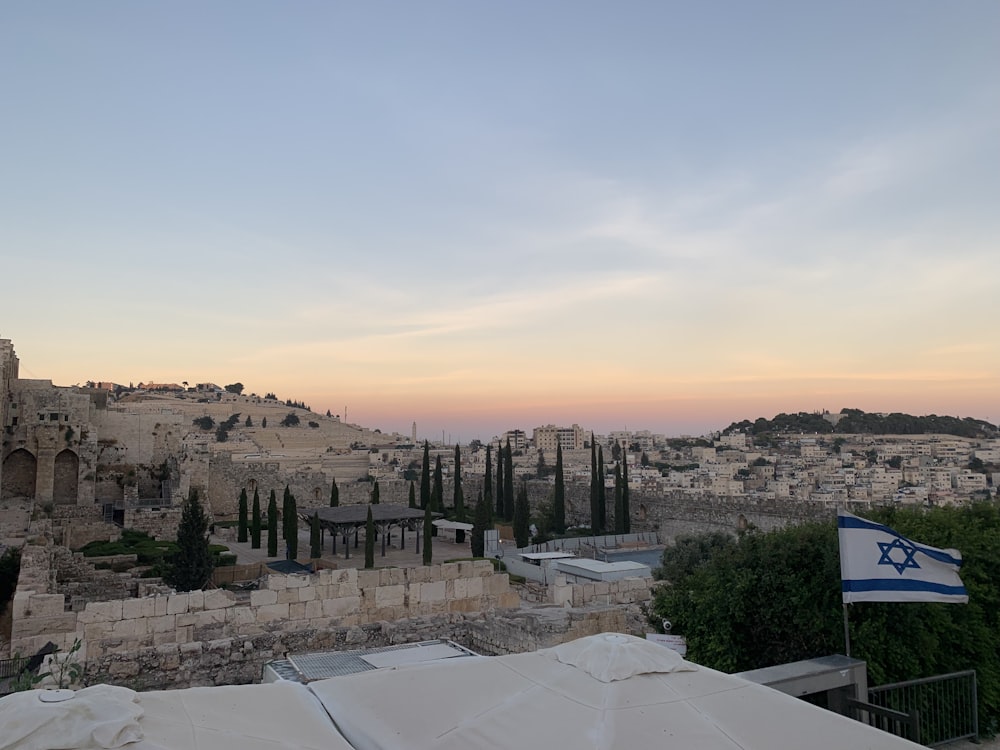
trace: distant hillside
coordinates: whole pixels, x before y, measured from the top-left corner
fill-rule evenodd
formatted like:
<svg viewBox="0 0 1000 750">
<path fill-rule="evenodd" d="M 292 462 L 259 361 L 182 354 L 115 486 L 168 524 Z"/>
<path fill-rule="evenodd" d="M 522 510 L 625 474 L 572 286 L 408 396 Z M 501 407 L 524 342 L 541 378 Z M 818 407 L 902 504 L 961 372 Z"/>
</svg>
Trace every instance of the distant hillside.
<svg viewBox="0 0 1000 750">
<path fill-rule="evenodd" d="M 994 438 L 1000 436 L 1000 429 L 988 422 L 979 419 L 932 415 L 924 416 L 914 416 L 900 413 L 882 414 L 867 413 L 858 409 L 843 409 L 839 415 L 834 415 L 802 412 L 795 414 L 780 413 L 770 420 L 761 417 L 752 422 L 748 420 L 733 423 L 724 429 L 724 433 L 743 431 L 753 435 L 772 433 L 808 433 L 900 435 L 935 434 L 946 434 L 971 438 Z"/>
</svg>

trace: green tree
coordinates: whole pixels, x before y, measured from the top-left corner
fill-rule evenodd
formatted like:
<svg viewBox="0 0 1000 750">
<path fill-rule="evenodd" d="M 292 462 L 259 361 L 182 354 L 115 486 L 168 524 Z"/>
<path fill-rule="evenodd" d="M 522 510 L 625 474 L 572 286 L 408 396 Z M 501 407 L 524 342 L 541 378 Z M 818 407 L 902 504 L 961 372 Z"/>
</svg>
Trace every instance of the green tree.
<svg viewBox="0 0 1000 750">
<path fill-rule="evenodd" d="M 444 508 L 443 495 L 443 480 L 441 458 L 439 453 L 435 461 L 435 467 L 433 477 L 432 502 L 433 510 L 437 512 L 443 512 Z"/>
<path fill-rule="evenodd" d="M 191 489 L 189 495 L 182 508 L 182 513 L 176 539 L 177 549 L 171 559 L 164 580 L 178 591 L 201 590 L 209 582 L 214 565 L 213 557 L 210 547 L 207 517 L 198 498 L 197 489 Z"/>
<path fill-rule="evenodd" d="M 456 443 L 455 449 L 454 466 L 453 496 L 454 516 L 455 520 L 459 522 L 466 522 L 466 510 L 464 500 L 464 494 L 462 485 L 461 468 L 461 457 L 460 446 Z M 456 543 L 464 543 L 465 537 L 465 531 L 459 528 L 456 532 Z"/>
<path fill-rule="evenodd" d="M 289 412 L 280 422 L 281 425 L 287 427 L 294 427 L 300 425 L 300 418 L 293 412 Z"/>
<path fill-rule="evenodd" d="M 473 557 L 483 557 L 485 553 L 485 531 L 491 526 L 490 519 L 490 510 L 482 492 L 480 492 L 477 498 L 474 514 L 473 528 L 471 534 L 471 552 Z"/>
<path fill-rule="evenodd" d="M 253 427 L 253 423 L 252 419 L 250 415 L 249 414 L 246 418 L 245 423 L 245 427 L 249 428 Z"/>
<path fill-rule="evenodd" d="M 615 470 L 614 507 L 615 522 L 614 529 L 616 534 L 624 533 L 622 495 L 622 468 L 620 463 L 615 463 Z"/>
<path fill-rule="evenodd" d="M 530 542 L 530 508 L 529 504 L 526 484 L 522 482 L 516 498 L 513 516 L 513 530 L 516 547 L 520 549 L 528 546 Z"/>
<path fill-rule="evenodd" d="M 332 507 L 339 507 L 339 489 L 337 485 L 336 479 L 334 476 L 332 480 L 330 499 L 329 506 Z"/>
<path fill-rule="evenodd" d="M 661 561 L 661 566 L 653 571 L 655 578 L 677 584 L 685 580 L 697 570 L 718 555 L 722 555 L 731 552 L 737 541 L 735 537 L 722 531 L 708 533 L 677 536 L 672 544 L 664 550 Z"/>
<path fill-rule="evenodd" d="M 431 486 L 430 479 L 431 473 L 429 451 L 429 443 L 425 440 L 421 470 L 420 501 L 420 506 L 423 510 L 429 507 L 431 500 Z"/>
<path fill-rule="evenodd" d="M 298 516 L 296 506 L 296 501 L 294 495 L 291 495 L 289 505 L 289 535 L 286 541 L 287 545 L 287 555 L 289 560 L 295 560 L 298 555 Z"/>
<path fill-rule="evenodd" d="M 314 512 L 310 521 L 310 556 L 313 558 L 320 558 L 322 554 L 320 526 L 318 512 Z"/>
<path fill-rule="evenodd" d="M 242 487 L 239 499 L 238 508 L 238 532 L 237 541 L 244 543 L 248 541 L 248 501 L 246 489 Z"/>
<path fill-rule="evenodd" d="M 375 480 L 372 489 L 370 499 L 370 504 L 380 504 L 380 494 L 378 482 L 379 481 Z"/>
<path fill-rule="evenodd" d="M 622 523 L 623 533 L 631 533 L 630 507 L 630 494 L 628 474 L 628 466 L 626 461 L 622 468 Z"/>
<path fill-rule="evenodd" d="M 415 484 L 413 480 L 409 481 L 408 504 L 408 508 L 416 508 Z"/>
<path fill-rule="evenodd" d="M 548 472 L 543 449 L 538 448 L 537 453 L 536 478 L 539 479 L 544 479 Z"/>
<path fill-rule="evenodd" d="M 504 520 L 510 522 L 513 520 L 514 512 L 514 492 L 512 452 L 510 442 L 508 437 L 504 450 Z"/>
<path fill-rule="evenodd" d="M 493 491 L 491 446 L 487 444 L 486 449 L 485 472 L 483 487 L 484 500 L 490 504 L 491 517 L 492 517 L 493 501 Z"/>
<path fill-rule="evenodd" d="M 238 395 L 242 393 L 244 387 L 242 383 L 237 382 L 233 384 L 225 385 L 224 388 L 227 392 Z"/>
<path fill-rule="evenodd" d="M 266 416 L 262 418 L 261 422 L 261 426 L 262 428 L 266 428 L 267 426 L 267 421 Z"/>
<path fill-rule="evenodd" d="M 430 504 L 424 510 L 423 535 L 423 540 L 424 546 L 422 552 L 423 565 L 428 565 L 432 564 L 432 518 Z"/>
<path fill-rule="evenodd" d="M 367 511 L 366 526 L 366 532 L 364 554 L 364 568 L 369 569 L 374 568 L 375 534 L 375 527 L 370 504 Z"/>
<path fill-rule="evenodd" d="M 599 477 L 598 472 L 597 449 L 593 433 L 591 434 L 591 473 L 590 494 L 591 528 L 593 534 L 598 534 L 600 516 L 599 497 Z"/>
<path fill-rule="evenodd" d="M 495 517 L 501 520 L 505 519 L 504 510 L 504 479 L 505 475 L 503 463 L 504 455 L 502 446 L 498 444 L 497 455 L 496 480 L 495 483 L 496 487 L 495 504 Z"/>
<path fill-rule="evenodd" d="M 277 557 L 278 541 L 277 532 L 278 514 L 275 491 L 272 489 L 270 492 L 267 517 L 267 553 L 269 557 Z"/>
<path fill-rule="evenodd" d="M 606 495 L 606 490 L 605 479 L 606 475 L 603 454 L 603 447 L 598 447 L 598 524 L 597 529 L 593 531 L 596 534 L 604 533 L 607 528 Z"/>
<path fill-rule="evenodd" d="M 565 533 L 566 529 L 565 508 L 565 488 L 563 458 L 561 444 L 557 444 L 555 472 L 555 487 L 552 508 L 552 531 L 556 534 L 560 535 Z"/>
<path fill-rule="evenodd" d="M 255 487 L 254 494 L 250 529 L 251 549 L 259 549 L 261 546 L 261 513 L 259 493 Z"/>
<path fill-rule="evenodd" d="M 673 623 L 675 633 L 686 635 L 690 660 L 728 673 L 841 652 L 844 646 L 837 526 L 832 522 L 801 525 L 767 533 L 749 532 L 730 545 L 721 544 L 703 562 L 685 563 L 682 555 L 676 570 L 666 576 L 674 585 L 659 587 L 650 608 L 656 622 L 665 617 Z M 911 539 L 936 547 L 957 549 L 963 553 L 962 580 L 969 593 L 968 605 L 929 603 L 862 603 L 849 606 L 852 655 L 867 662 L 870 684 L 881 684 L 973 668 L 977 669 L 980 726 L 996 726 L 1000 718 L 1000 582 L 1000 506 L 995 502 L 979 502 L 961 506 L 924 509 L 883 508 L 865 514 Z"/>
</svg>

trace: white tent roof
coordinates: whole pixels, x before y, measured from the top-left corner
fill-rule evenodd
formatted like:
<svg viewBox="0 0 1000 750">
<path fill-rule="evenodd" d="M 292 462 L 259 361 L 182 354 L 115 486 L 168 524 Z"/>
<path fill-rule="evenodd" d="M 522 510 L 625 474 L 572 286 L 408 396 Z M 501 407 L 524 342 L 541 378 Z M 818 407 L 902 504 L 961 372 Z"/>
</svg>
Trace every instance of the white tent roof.
<svg viewBox="0 0 1000 750">
<path fill-rule="evenodd" d="M 632 636 L 601 634 L 533 653 L 449 660 L 317 681 L 310 685 L 345 736 L 357 750 L 424 750 L 545 747 L 581 749 L 654 747 L 708 750 L 773 750 L 777 748 L 900 750 L 919 746 L 760 685 L 686 662 L 675 652 Z"/>
<path fill-rule="evenodd" d="M 303 750 L 351 750 L 351 746 L 338 732 L 320 703 L 303 684 L 288 682 L 254 685 L 207 687 L 140 693 L 121 687 L 98 685 L 75 692 L 35 690 L 8 696 L 0 700 L 0 750 L 28 750 L 114 748 L 126 750 L 283 750 L 288 747 Z"/>
</svg>

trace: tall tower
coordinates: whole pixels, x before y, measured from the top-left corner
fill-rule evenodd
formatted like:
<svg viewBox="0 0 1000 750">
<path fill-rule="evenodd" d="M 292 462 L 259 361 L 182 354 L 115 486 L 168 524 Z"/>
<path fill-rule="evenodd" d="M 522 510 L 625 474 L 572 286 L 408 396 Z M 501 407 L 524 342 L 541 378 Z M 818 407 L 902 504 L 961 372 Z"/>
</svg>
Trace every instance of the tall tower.
<svg viewBox="0 0 1000 750">
<path fill-rule="evenodd" d="M 417 440 L 417 428 L 415 420 L 412 424 L 412 430 L 411 439 L 413 444 L 416 444 Z"/>
</svg>

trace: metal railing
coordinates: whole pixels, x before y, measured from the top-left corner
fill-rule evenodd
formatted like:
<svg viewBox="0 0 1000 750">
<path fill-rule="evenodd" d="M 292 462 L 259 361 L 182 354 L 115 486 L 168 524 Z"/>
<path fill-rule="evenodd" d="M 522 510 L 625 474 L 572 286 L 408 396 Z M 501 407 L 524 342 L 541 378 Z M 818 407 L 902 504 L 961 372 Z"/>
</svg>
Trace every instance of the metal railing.
<svg viewBox="0 0 1000 750">
<path fill-rule="evenodd" d="M 918 711 L 906 713 L 851 698 L 847 698 L 846 702 L 852 718 L 889 733 L 916 742 L 920 735 L 920 717 Z"/>
<path fill-rule="evenodd" d="M 962 739 L 975 739 L 978 735 L 978 696 L 975 669 L 868 688 L 869 705 L 861 704 L 873 716 L 877 714 L 877 709 L 897 713 L 904 717 L 914 717 L 910 720 L 916 723 L 916 736 L 902 735 L 926 746 L 931 747 Z M 886 713 L 884 720 L 898 722 L 903 720 Z M 896 734 L 890 727 L 873 724 Z"/>
</svg>

